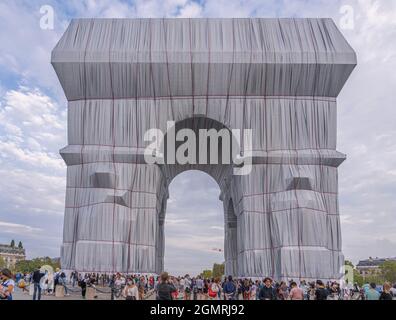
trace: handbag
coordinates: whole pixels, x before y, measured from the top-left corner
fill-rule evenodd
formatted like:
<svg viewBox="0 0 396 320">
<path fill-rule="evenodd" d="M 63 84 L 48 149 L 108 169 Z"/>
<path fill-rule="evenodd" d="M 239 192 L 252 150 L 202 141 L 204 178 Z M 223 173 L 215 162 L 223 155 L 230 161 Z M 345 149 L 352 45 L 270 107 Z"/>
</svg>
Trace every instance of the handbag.
<svg viewBox="0 0 396 320">
<path fill-rule="evenodd" d="M 208 291 L 208 293 L 209 297 L 213 298 L 217 296 L 217 292 L 216 292 L 212 290 L 212 286 L 209 286 Z"/>
</svg>

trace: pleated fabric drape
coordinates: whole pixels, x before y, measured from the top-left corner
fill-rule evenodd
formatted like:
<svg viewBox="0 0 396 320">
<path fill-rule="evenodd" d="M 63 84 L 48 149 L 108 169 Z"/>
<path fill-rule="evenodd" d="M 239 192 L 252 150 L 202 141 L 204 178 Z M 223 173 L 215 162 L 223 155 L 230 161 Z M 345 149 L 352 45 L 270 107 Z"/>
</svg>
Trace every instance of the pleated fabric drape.
<svg viewBox="0 0 396 320">
<path fill-rule="evenodd" d="M 269 276 L 279 279 L 338 279 L 343 261 L 338 203 L 337 168 L 346 157 L 336 150 L 337 122 L 336 98 L 356 64 L 356 56 L 331 19 L 257 19 L 81 19 L 73 20 L 52 53 L 52 63 L 68 100 L 68 145 L 60 151 L 68 167 L 62 262 L 64 268 L 82 271 L 113 272 L 160 272 L 163 268 L 166 209 L 169 182 L 180 172 L 193 169 L 207 172 L 219 183 L 224 209 L 226 273 L 238 276 Z M 242 143 L 241 155 L 252 159 L 252 172 L 247 175 L 233 175 L 233 165 L 216 164 L 146 164 L 143 157 L 145 147 L 144 134 L 148 129 L 157 128 L 166 133 L 168 121 L 175 121 L 177 126 L 206 128 L 251 129 L 253 134 L 252 145 Z"/>
</svg>

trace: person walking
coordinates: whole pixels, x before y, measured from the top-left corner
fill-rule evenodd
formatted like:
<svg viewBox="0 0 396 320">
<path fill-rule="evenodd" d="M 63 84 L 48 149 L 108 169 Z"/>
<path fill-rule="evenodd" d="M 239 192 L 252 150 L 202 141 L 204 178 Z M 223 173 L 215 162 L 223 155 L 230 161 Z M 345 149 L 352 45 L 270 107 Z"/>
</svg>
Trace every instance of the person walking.
<svg viewBox="0 0 396 320">
<path fill-rule="evenodd" d="M 316 282 L 315 299 L 316 300 L 327 300 L 327 298 L 329 294 L 328 290 L 325 287 L 322 281 L 321 280 L 317 280 Z"/>
<path fill-rule="evenodd" d="M 392 293 L 393 298 L 396 298 L 396 282 L 390 290 L 391 295 Z"/>
<path fill-rule="evenodd" d="M 45 274 L 41 272 L 39 268 L 37 268 L 33 273 L 32 279 L 34 287 L 33 296 L 33 300 L 41 300 L 41 280 L 44 276 Z"/>
<path fill-rule="evenodd" d="M 212 279 L 212 280 L 208 287 L 208 295 L 210 300 L 219 300 L 219 295 L 221 288 L 219 284 L 219 280 L 217 277 L 216 279 Z"/>
<path fill-rule="evenodd" d="M 262 281 L 260 280 L 256 280 L 257 285 L 256 296 L 256 300 L 259 300 L 259 294 L 264 285 Z"/>
<path fill-rule="evenodd" d="M 73 271 L 72 276 L 71 274 L 71 279 L 72 287 L 74 288 L 76 284 L 77 281 L 78 283 L 78 273 L 77 271 Z"/>
<path fill-rule="evenodd" d="M 385 282 L 383 286 L 383 290 L 379 298 L 379 300 L 392 300 L 393 298 L 393 297 L 390 290 L 391 290 L 391 286 L 389 282 Z"/>
<path fill-rule="evenodd" d="M 191 300 L 191 281 L 189 275 L 187 274 L 184 279 L 184 289 L 183 287 L 184 295 L 184 300 Z"/>
<path fill-rule="evenodd" d="M 144 276 L 142 276 L 139 278 L 138 285 L 138 290 L 140 299 L 138 300 L 142 300 L 144 299 L 145 291 L 146 280 Z"/>
<path fill-rule="evenodd" d="M 123 291 L 123 295 L 125 298 L 125 300 L 140 300 L 140 296 L 138 288 L 135 284 L 135 281 L 132 279 L 128 279 L 125 287 Z"/>
<path fill-rule="evenodd" d="M 201 276 L 198 276 L 198 278 L 196 280 L 197 295 L 197 299 L 200 300 L 202 299 L 203 292 L 204 282 Z"/>
<path fill-rule="evenodd" d="M 250 283 L 248 279 L 245 279 L 242 284 L 242 290 L 243 300 L 250 300 L 250 292 L 251 294 L 250 290 L 251 286 L 250 288 Z"/>
<path fill-rule="evenodd" d="M 288 288 L 286 284 L 286 282 L 282 281 L 281 282 L 278 288 L 277 289 L 277 299 L 280 300 L 287 300 L 288 298 L 289 293 L 288 292 Z"/>
<path fill-rule="evenodd" d="M 337 282 L 333 282 L 330 287 L 329 290 L 329 295 L 328 299 L 333 300 L 340 300 L 341 290 Z"/>
<path fill-rule="evenodd" d="M 86 293 L 87 283 L 88 279 L 86 275 L 84 277 L 80 275 L 80 280 L 79 278 L 78 285 L 79 285 L 81 289 L 82 297 L 84 300 L 86 297 Z"/>
<path fill-rule="evenodd" d="M 251 300 L 256 300 L 257 298 L 257 291 L 258 285 L 257 281 L 253 281 L 255 282 L 252 282 L 251 287 Z"/>
<path fill-rule="evenodd" d="M 295 281 L 291 282 L 291 289 L 289 295 L 289 299 L 292 300 L 304 300 L 304 293 L 303 289 L 299 288 L 296 283 L 297 282 L 293 282 Z"/>
<path fill-rule="evenodd" d="M 172 292 L 172 298 L 173 300 L 177 300 L 179 296 L 179 281 L 177 277 L 171 277 L 170 280 L 167 281 L 172 284 L 173 284 L 173 285 L 176 290 L 177 291 Z"/>
<path fill-rule="evenodd" d="M 0 273 L 0 299 L 3 300 L 13 300 L 13 296 L 12 295 L 13 292 L 15 287 L 15 283 L 13 279 L 12 274 L 10 270 L 5 268 Z"/>
<path fill-rule="evenodd" d="M 224 290 L 224 296 L 225 300 L 234 300 L 235 298 L 236 290 L 237 292 L 236 286 L 233 280 L 231 275 L 229 275 L 227 280 L 224 285 L 223 292 Z"/>
<path fill-rule="evenodd" d="M 68 289 L 66 285 L 67 280 L 66 276 L 64 272 L 61 272 L 61 273 L 58 280 L 58 284 L 64 287 L 66 297 L 67 296 L 69 296 Z"/>
<path fill-rule="evenodd" d="M 263 282 L 264 282 L 264 286 L 261 289 L 259 293 L 259 300 L 276 300 L 276 294 L 275 290 L 272 286 L 272 282 L 271 278 L 267 277 L 266 277 Z"/>
<path fill-rule="evenodd" d="M 373 281 L 371 284 L 370 282 L 370 287 L 367 291 L 365 295 L 367 301 L 368 300 L 379 300 L 380 296 L 380 294 L 376 289 L 376 285 Z"/>
<path fill-rule="evenodd" d="M 160 276 L 160 282 L 157 287 L 157 296 L 156 300 L 172 300 L 172 293 L 176 292 L 177 291 L 173 284 L 168 283 L 169 276 L 167 272 L 163 272 Z"/>
<path fill-rule="evenodd" d="M 299 287 L 303 292 L 304 301 L 305 300 L 309 300 L 309 296 L 308 294 L 309 290 L 309 286 L 307 284 L 305 280 L 302 280 L 300 283 Z"/>
<path fill-rule="evenodd" d="M 57 268 L 55 269 L 54 278 L 54 287 L 55 289 L 58 284 L 59 278 L 61 273 L 59 268 Z"/>
</svg>

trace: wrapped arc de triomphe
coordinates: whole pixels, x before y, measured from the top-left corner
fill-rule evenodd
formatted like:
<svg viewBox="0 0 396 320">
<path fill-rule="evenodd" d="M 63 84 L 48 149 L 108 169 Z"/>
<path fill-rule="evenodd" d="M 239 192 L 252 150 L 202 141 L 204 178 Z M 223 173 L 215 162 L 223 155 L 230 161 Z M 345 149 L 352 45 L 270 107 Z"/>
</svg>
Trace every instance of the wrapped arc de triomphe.
<svg viewBox="0 0 396 320">
<path fill-rule="evenodd" d="M 224 204 L 225 256 L 226 274 L 237 276 L 270 276 L 276 279 L 338 279 L 343 261 L 338 203 L 338 187 L 337 168 L 346 157 L 336 150 L 336 98 L 356 64 L 356 55 L 331 19 L 258 19 L 78 19 L 72 21 L 52 53 L 52 62 L 68 101 L 68 145 L 60 151 L 67 166 L 67 187 L 61 262 L 64 269 L 81 271 L 158 273 L 163 270 L 164 250 L 164 224 L 169 183 L 182 171 L 194 169 L 206 172 L 216 180 L 221 190 L 220 199 Z M 252 129 L 252 144 L 243 146 L 240 155 L 249 155 L 252 162 L 251 174 L 234 176 L 231 164 L 147 164 L 143 155 L 146 144 L 144 134 L 150 127 L 167 131 L 167 121 L 174 121 L 179 128 L 203 128 Z"/>
</svg>

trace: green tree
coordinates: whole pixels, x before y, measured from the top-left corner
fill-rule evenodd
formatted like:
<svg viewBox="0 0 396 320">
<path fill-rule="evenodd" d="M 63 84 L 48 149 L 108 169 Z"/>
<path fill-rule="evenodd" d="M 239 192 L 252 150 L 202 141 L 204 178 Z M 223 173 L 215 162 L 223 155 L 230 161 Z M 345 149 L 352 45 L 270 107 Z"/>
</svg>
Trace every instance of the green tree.
<svg viewBox="0 0 396 320">
<path fill-rule="evenodd" d="M 15 247 L 15 243 L 14 239 L 12 239 L 10 245 L 13 249 Z"/>
<path fill-rule="evenodd" d="M 23 245 L 21 241 L 19 241 L 18 246 L 19 249 L 23 249 Z"/>
<path fill-rule="evenodd" d="M 220 264 L 214 263 L 212 272 L 212 276 L 215 278 L 219 277 L 219 278 L 223 276 L 224 274 L 224 263 Z"/>
<path fill-rule="evenodd" d="M 30 260 L 22 260 L 17 262 L 14 268 L 16 272 L 27 272 L 29 273 L 44 265 L 49 265 L 53 267 L 54 269 L 59 268 L 60 268 L 60 264 L 52 259 L 48 257 L 40 257 L 42 258 L 37 258 Z"/>
<path fill-rule="evenodd" d="M 374 274 L 366 276 L 363 278 L 363 282 L 366 283 L 372 283 L 372 282 L 377 284 L 378 285 L 384 284 L 385 280 L 384 276 L 380 273 L 381 274 Z"/>
<path fill-rule="evenodd" d="M 390 281 L 388 282 L 395 283 L 396 281 L 396 261 L 385 261 L 380 267 L 381 272 L 383 277 L 385 281 Z"/>
<path fill-rule="evenodd" d="M 356 270 L 352 262 L 348 260 L 345 260 L 344 264 L 353 268 L 353 282 L 359 284 L 357 285 L 362 286 L 365 282 L 364 278 L 362 277 L 358 271 L 359 270 Z M 348 272 L 346 269 L 346 273 Z M 347 278 L 348 280 L 348 277 Z"/>
<path fill-rule="evenodd" d="M 355 269 L 353 271 L 354 279 L 354 283 L 356 283 L 360 286 L 361 286 L 366 282 L 361 274 Z"/>
<path fill-rule="evenodd" d="M 6 263 L 4 259 L 2 258 L 4 257 L 0 257 L 0 269 L 2 269 L 6 267 Z"/>
<path fill-rule="evenodd" d="M 208 278 L 212 278 L 212 271 L 210 270 L 203 270 L 203 272 L 201 274 L 202 277 L 206 279 Z"/>
</svg>

